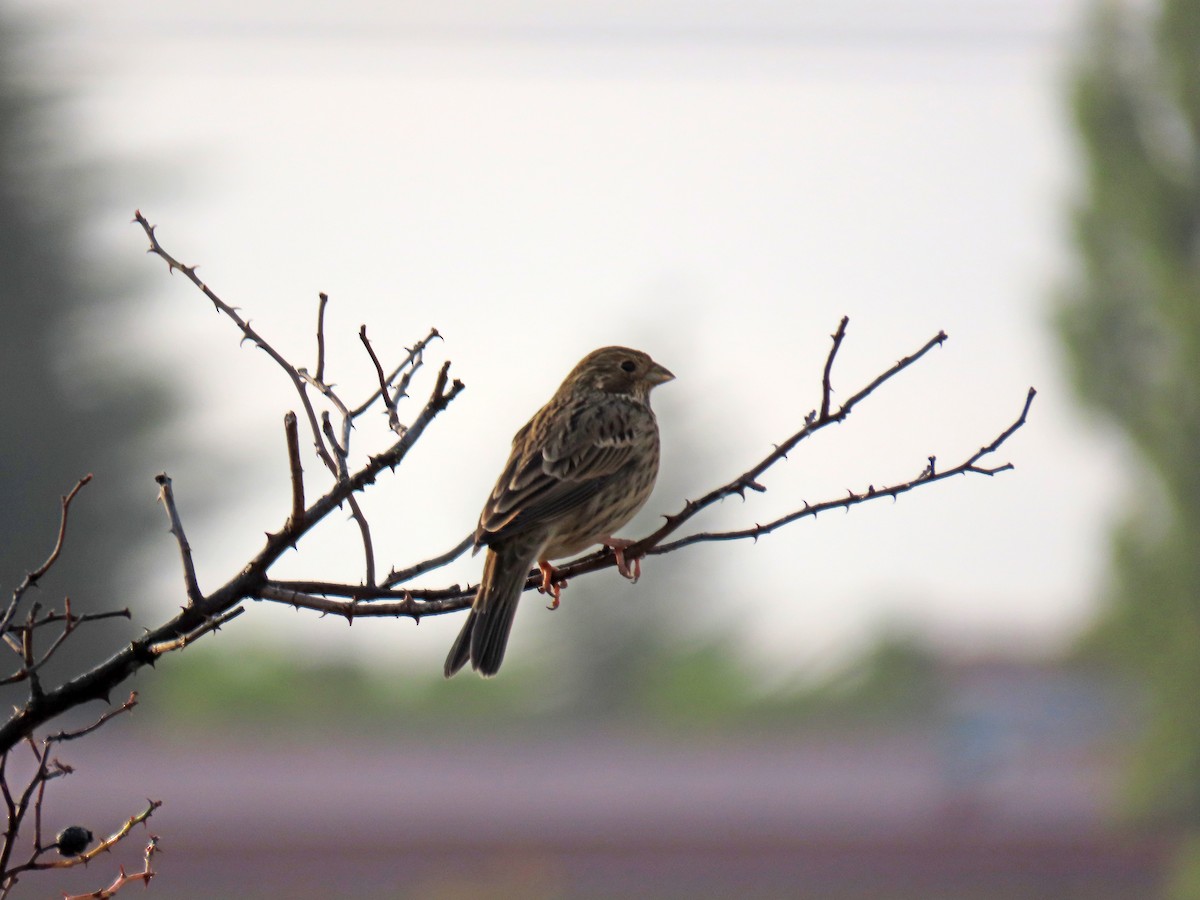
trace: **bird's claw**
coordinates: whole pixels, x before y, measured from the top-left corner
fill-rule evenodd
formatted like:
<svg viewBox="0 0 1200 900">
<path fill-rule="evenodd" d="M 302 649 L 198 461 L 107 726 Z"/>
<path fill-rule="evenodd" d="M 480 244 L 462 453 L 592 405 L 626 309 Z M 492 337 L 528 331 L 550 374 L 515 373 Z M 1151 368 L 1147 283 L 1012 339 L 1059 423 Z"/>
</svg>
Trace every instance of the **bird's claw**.
<svg viewBox="0 0 1200 900">
<path fill-rule="evenodd" d="M 559 609 L 562 588 L 566 586 L 566 581 L 556 581 L 557 572 L 549 562 L 539 561 L 538 565 L 542 575 L 542 582 L 537 588 L 540 593 L 552 595 L 552 600 L 546 609 L 553 610 Z"/>
<path fill-rule="evenodd" d="M 640 556 L 635 557 L 631 560 L 626 557 L 625 550 L 635 542 L 627 539 L 609 538 L 604 541 L 605 546 L 609 547 L 614 553 L 618 571 L 625 578 L 636 584 L 640 577 L 641 573 Z"/>
</svg>

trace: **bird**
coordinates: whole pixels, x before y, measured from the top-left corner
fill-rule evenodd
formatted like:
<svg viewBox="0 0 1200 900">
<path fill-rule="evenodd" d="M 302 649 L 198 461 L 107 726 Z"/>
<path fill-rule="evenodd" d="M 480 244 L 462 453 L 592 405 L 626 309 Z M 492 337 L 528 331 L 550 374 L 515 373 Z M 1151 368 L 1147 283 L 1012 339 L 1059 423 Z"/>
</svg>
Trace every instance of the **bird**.
<svg viewBox="0 0 1200 900">
<path fill-rule="evenodd" d="M 640 574 L 640 560 L 630 565 L 623 552 L 633 543 L 612 534 L 629 522 L 648 500 L 658 474 L 660 450 L 658 424 L 650 405 L 650 390 L 676 377 L 644 352 L 613 345 L 588 353 L 570 372 L 552 397 L 514 436 L 510 456 L 482 510 L 474 536 L 474 553 L 486 547 L 482 576 L 466 620 L 447 657 L 443 673 L 449 679 L 468 662 L 483 677 L 493 677 L 501 667 L 519 598 L 535 562 L 543 575 L 539 590 L 552 595 L 551 608 L 557 608 L 562 586 L 550 561 L 576 554 L 599 542 L 615 551 L 619 573 L 635 582 Z"/>
</svg>

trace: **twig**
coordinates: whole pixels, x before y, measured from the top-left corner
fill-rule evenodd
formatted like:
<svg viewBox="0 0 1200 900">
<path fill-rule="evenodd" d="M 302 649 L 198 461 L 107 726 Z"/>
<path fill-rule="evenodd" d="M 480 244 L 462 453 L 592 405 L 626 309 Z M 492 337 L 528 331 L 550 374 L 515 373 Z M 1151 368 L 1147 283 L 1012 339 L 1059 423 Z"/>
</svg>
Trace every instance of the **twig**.
<svg viewBox="0 0 1200 900">
<path fill-rule="evenodd" d="M 369 524 L 357 500 L 352 494 L 345 499 L 351 510 L 351 517 L 358 525 L 364 549 L 365 565 L 365 584 L 371 586 L 375 585 L 375 562 L 373 546 Z"/>
<path fill-rule="evenodd" d="M 834 360 L 844 338 L 849 320 L 849 316 L 843 316 L 832 338 L 832 346 L 828 354 L 823 371 L 822 382 L 822 399 L 820 413 L 821 418 L 828 418 L 832 395 L 831 374 Z"/>
<path fill-rule="evenodd" d="M 179 547 L 183 569 L 186 593 L 189 605 L 196 606 L 204 599 L 199 587 L 192 557 L 192 552 L 183 529 L 174 498 L 171 479 L 166 473 L 162 472 L 154 478 L 160 489 L 159 499 L 164 503 L 171 525 L 170 532 L 174 536 Z"/>
<path fill-rule="evenodd" d="M 157 809 L 163 805 L 161 801 L 149 799 L 147 808 L 127 820 L 112 834 L 100 841 L 93 847 L 80 855 L 47 863 L 37 863 L 31 866 L 32 869 L 65 869 L 87 864 L 101 854 L 110 850 L 131 833 L 134 827 L 147 821 Z"/>
<path fill-rule="evenodd" d="M 93 475 L 89 473 L 79 480 L 69 493 L 61 498 L 61 508 L 60 523 L 55 545 L 45 562 L 36 569 L 28 573 L 22 582 L 14 591 L 8 607 L 0 621 L 0 634 L 6 633 L 15 615 L 23 595 L 41 579 L 57 561 L 62 551 L 65 542 L 69 510 L 72 502 L 83 487 L 91 482 Z"/>
<path fill-rule="evenodd" d="M 441 339 L 441 335 L 436 328 L 431 328 L 427 336 L 420 340 L 409 350 L 407 355 L 385 380 L 386 384 L 390 385 L 405 369 L 410 369 L 409 374 L 422 364 L 423 352 L 429 343 L 436 339 Z M 381 395 L 381 391 L 376 391 L 365 401 L 350 413 L 351 419 L 356 419 L 369 409 Z M 404 396 L 403 389 L 408 383 L 405 379 L 393 400 L 393 404 L 398 404 L 400 397 Z"/>
<path fill-rule="evenodd" d="M 239 606 L 218 616 L 213 617 L 194 629 L 173 639 L 150 644 L 145 651 L 156 657 L 171 651 L 181 649 L 189 645 L 204 635 L 218 630 L 224 625 L 244 612 L 244 607 Z"/>
<path fill-rule="evenodd" d="M 36 620 L 33 624 L 34 629 L 71 619 L 77 625 L 93 621 L 114 618 L 120 618 L 131 619 L 131 613 L 129 608 L 96 613 L 74 614 L 69 615 L 65 612 L 51 611 Z M 15 630 L 26 626 L 12 626 L 11 630 Z"/>
<path fill-rule="evenodd" d="M 20 656 L 25 640 L 23 633 L 59 622 L 68 623 L 63 631 L 33 667 L 33 672 L 41 667 L 61 646 L 68 634 L 72 633 L 80 625 L 99 620 L 120 617 L 128 619 L 132 617 L 128 609 L 114 611 L 77 615 L 52 611 L 30 623 L 11 625 L 8 634 L 4 635 L 6 646 L 16 650 Z M 30 677 L 31 671 L 23 667 L 9 676 L 0 678 L 0 686 L 17 683 Z M 14 639 L 14 633 L 20 636 Z"/>
<path fill-rule="evenodd" d="M 431 558 L 399 571 L 393 569 L 381 584 L 384 588 L 392 587 L 448 564 L 459 557 L 474 544 L 474 532 L 462 539 L 457 545 L 441 555 Z"/>
<path fill-rule="evenodd" d="M 74 731 L 61 731 L 46 738 L 47 744 L 71 741 L 85 736 L 96 731 L 112 719 L 133 709 L 137 704 L 138 691 L 131 691 L 130 695 L 120 707 L 105 712 L 95 721 L 89 725 Z"/>
<path fill-rule="evenodd" d="M 155 232 L 156 226 L 151 225 L 139 210 L 135 212 L 135 221 L 142 227 L 150 242 L 149 252 L 158 256 L 166 262 L 169 272 L 180 271 L 211 301 L 217 311 L 227 316 L 242 331 L 243 341 L 249 341 L 264 351 L 288 376 L 298 393 L 312 432 L 316 452 L 331 473 L 337 475 L 337 467 L 324 444 L 315 411 L 307 394 L 304 381 L 298 371 L 271 345 L 251 327 L 250 323 L 242 318 L 234 307 L 227 304 L 196 275 L 196 267 L 183 265 L 161 247 Z"/>
<path fill-rule="evenodd" d="M 294 411 L 289 411 L 284 418 L 285 432 L 291 480 L 292 496 L 291 514 L 285 527 L 289 532 L 298 528 L 303 524 L 305 508 L 305 496 L 302 465 L 300 457 L 297 418 Z"/>
<path fill-rule="evenodd" d="M 29 678 L 37 691 L 41 689 L 34 677 L 39 669 L 57 652 L 79 624 L 108 616 L 108 614 L 94 614 L 90 617 L 74 616 L 71 611 L 69 595 L 64 601 L 65 612 L 59 617 L 64 623 L 64 627 L 36 662 L 32 662 L 33 650 L 33 633 L 40 626 L 45 624 L 51 615 L 39 619 L 37 614 L 39 610 L 37 604 L 31 609 L 27 622 L 23 625 L 13 625 L 4 637 L 11 648 L 13 633 L 18 635 L 21 648 L 22 668 L 12 675 L 0 680 L 0 685 L 15 683 Z"/>
<path fill-rule="evenodd" d="M 7 752 L 0 761 L 0 782 L 7 811 L 7 824 L 3 845 L 0 849 L 0 871 L 3 877 L 3 892 L 0 897 L 7 895 L 16 879 L 15 875 L 22 867 L 10 869 L 9 865 L 16 840 L 34 797 L 43 783 L 52 776 L 46 771 L 50 760 L 48 750 L 45 746 L 41 751 L 30 737 L 26 738 L 37 762 L 36 770 L 18 799 L 14 799 L 7 783 Z"/>
<path fill-rule="evenodd" d="M 342 600 L 269 584 L 259 589 L 256 599 L 266 600 L 326 614 L 333 614 L 352 621 L 356 618 L 409 617 L 417 620 L 428 615 L 435 615 L 459 611 L 470 606 L 474 589 L 455 588 L 452 595 L 440 599 L 418 600 L 412 597 L 390 601 L 361 603 L 357 600 Z"/>
<path fill-rule="evenodd" d="M 336 461 L 335 474 L 339 482 L 344 482 L 348 477 L 348 448 L 342 446 L 335 435 L 330 415 L 326 410 L 321 413 L 321 423 L 322 433 L 331 446 Z"/>
<path fill-rule="evenodd" d="M 767 523 L 736 531 L 696 533 L 677 540 L 659 545 L 647 552 L 653 555 L 668 553 L 685 546 L 701 542 L 749 539 L 755 539 L 802 518 L 814 517 L 827 510 L 838 508 L 848 509 L 853 505 L 885 497 L 893 499 L 920 486 L 944 480 L 959 475 L 971 473 L 990 476 L 1014 468 L 1010 462 L 993 468 L 981 468 L 974 464 L 983 454 L 993 452 L 1009 435 L 1023 424 L 1036 391 L 1031 388 L 1021 415 L 992 445 L 955 467 L 938 472 L 927 469 L 918 477 L 907 482 L 876 489 L 872 487 L 861 493 L 849 493 L 847 497 L 806 506 L 802 509 L 777 518 Z"/>
<path fill-rule="evenodd" d="M 119 873 L 112 883 L 106 887 L 88 894 L 68 896 L 64 894 L 64 900 L 107 900 L 129 884 L 140 881 L 147 887 L 156 874 L 152 867 L 152 859 L 157 852 L 161 852 L 159 848 L 159 839 L 157 835 L 151 835 L 144 851 L 143 862 L 143 868 L 142 872 L 127 873 L 123 866 L 119 867 Z"/>
<path fill-rule="evenodd" d="M 982 469 L 975 467 L 975 463 L 984 456 L 994 452 L 1018 430 L 1026 424 L 1028 414 L 1037 392 L 1035 388 L 1031 386 L 1028 391 L 1024 405 L 1020 415 L 1008 428 L 989 444 L 983 447 L 967 461 L 971 471 L 990 475 L 1013 468 L 1011 464 L 1006 464 L 994 469 Z"/>
<path fill-rule="evenodd" d="M 347 584 L 343 583 L 313 580 L 273 580 L 266 581 L 263 587 L 281 591 L 288 591 L 349 598 L 355 602 L 368 602 L 373 604 L 380 600 L 400 600 L 415 599 L 419 601 L 437 601 L 457 598 L 474 592 L 471 588 L 463 588 L 457 584 L 439 588 L 417 588 L 409 589 Z"/>
<path fill-rule="evenodd" d="M 626 550 L 626 556 L 643 554 L 703 509 L 733 494 L 744 495 L 747 489 L 763 492 L 765 488 L 757 481 L 765 472 L 781 460 L 802 441 L 828 426 L 842 422 L 856 406 L 882 385 L 948 339 L 944 331 L 940 331 L 913 354 L 903 357 L 835 410 L 819 416 L 809 415 L 803 427 L 778 446 L 753 467 L 731 481 L 711 491 L 696 501 L 688 501 L 683 510 L 672 516 L 667 516 L 664 525 Z M 837 339 L 830 353 L 830 360 L 836 352 L 841 342 Z M 845 327 L 839 326 L 839 332 L 844 336 Z"/>
<path fill-rule="evenodd" d="M 325 350 L 324 323 L 325 312 L 328 301 L 328 295 L 324 292 L 319 292 L 319 300 L 317 330 L 317 348 L 318 352 L 315 379 L 318 383 L 324 383 Z"/>
<path fill-rule="evenodd" d="M 365 323 L 360 327 L 359 334 L 360 340 L 364 346 L 372 362 L 376 372 L 379 384 L 379 394 L 383 399 L 387 410 L 389 427 L 395 433 L 399 434 L 402 427 L 400 423 L 396 404 L 389 393 L 388 388 L 388 383 L 385 377 L 383 368 L 368 338 Z"/>
</svg>

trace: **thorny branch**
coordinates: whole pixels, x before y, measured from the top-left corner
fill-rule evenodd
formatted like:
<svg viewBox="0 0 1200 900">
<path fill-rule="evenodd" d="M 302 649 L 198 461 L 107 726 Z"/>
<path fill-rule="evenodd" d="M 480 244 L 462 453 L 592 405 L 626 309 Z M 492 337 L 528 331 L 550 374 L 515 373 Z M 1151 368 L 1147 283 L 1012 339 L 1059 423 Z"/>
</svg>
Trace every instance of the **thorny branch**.
<svg viewBox="0 0 1200 900">
<path fill-rule="evenodd" d="M 294 529 L 299 527 L 303 519 L 305 504 L 305 495 L 303 477 L 303 470 L 300 454 L 297 421 L 294 411 L 288 411 L 284 416 L 285 433 L 292 489 L 292 505 L 287 527 Z"/>
<path fill-rule="evenodd" d="M 292 500 L 279 530 L 268 533 L 260 550 L 223 584 L 206 594 L 201 590 L 169 477 L 164 472 L 156 478 L 182 563 L 187 602 L 173 618 L 128 643 L 100 665 L 52 688 L 41 687 L 37 670 L 84 623 L 126 611 L 75 617 L 67 601 L 64 612 L 43 612 L 36 603 L 17 621 L 22 599 L 59 557 L 64 542 L 69 505 L 91 476 L 82 479 L 62 501 L 62 522 L 52 555 L 17 588 L 0 618 L 0 636 L 21 661 L 18 670 L 0 683 L 26 680 L 31 695 L 0 728 L 0 799 L 8 816 L 0 857 L 0 900 L 24 871 L 78 865 L 118 842 L 157 809 L 156 801 L 85 855 L 51 863 L 40 858 L 48 849 L 41 835 L 41 800 L 48 782 L 71 771 L 49 753 L 54 744 L 88 735 L 136 704 L 136 695 L 77 732 L 62 731 L 35 741 L 34 732 L 66 711 L 94 699 L 108 702 L 111 692 L 141 668 L 208 635 L 244 612 L 246 600 L 266 600 L 352 619 L 362 616 L 424 616 L 455 612 L 470 605 L 473 586 L 409 587 L 410 582 L 457 559 L 474 544 L 470 534 L 442 554 L 389 572 L 379 583 L 369 525 L 357 499 L 385 470 L 399 467 L 430 424 L 465 388 L 449 374 L 450 362 L 442 362 L 426 400 L 405 423 L 398 408 L 424 363 L 424 353 L 440 333 L 431 328 L 388 373 L 361 327 L 359 334 L 378 386 L 358 406 L 345 402 L 328 377 L 325 328 L 328 294 L 320 293 L 316 328 L 317 358 L 314 372 L 293 364 L 237 311 L 198 277 L 196 267 L 183 264 L 161 247 L 154 226 L 138 211 L 134 219 L 149 239 L 149 252 L 183 275 L 239 330 L 242 339 L 263 351 L 293 384 L 318 458 L 333 482 L 317 499 L 308 502 L 295 411 L 284 417 Z M 1019 416 L 987 445 L 956 465 L 938 470 L 933 455 L 918 477 L 800 506 L 767 522 L 725 531 L 696 531 L 668 540 L 701 511 L 735 494 L 767 491 L 763 477 L 797 445 L 827 427 L 844 421 L 861 402 L 947 339 L 941 331 L 839 404 L 834 404 L 833 369 L 850 320 L 839 321 L 821 372 L 820 403 L 794 432 L 745 472 L 691 501 L 625 551 L 626 558 L 670 553 L 696 543 L 758 538 L 799 519 L 904 493 L 958 475 L 994 475 L 1012 468 L 1011 463 L 984 463 L 1025 423 L 1035 392 L 1031 387 Z M 272 565 L 336 510 L 347 506 L 360 531 L 366 565 L 362 584 L 271 579 Z M 355 422 L 381 399 L 394 441 L 377 455 L 356 455 L 351 446 Z M 21 743 L 31 747 L 37 766 L 32 780 L 19 793 L 10 786 L 8 759 Z M 557 570 L 562 580 L 615 565 L 614 553 L 606 548 L 572 560 Z M 142 872 L 125 873 L 90 896 L 109 897 L 133 881 L 150 882 L 158 838 L 150 837 Z M 12 865 L 15 842 L 32 809 L 35 850 L 26 862 Z M 34 648 L 34 634 L 55 624 L 63 628 L 39 655 Z M 540 583 L 540 574 L 530 573 L 527 589 Z"/>
<path fill-rule="evenodd" d="M 184 647 L 248 598 L 255 597 L 272 565 L 332 512 L 374 483 L 383 471 L 397 468 L 433 421 L 464 389 L 463 383 L 449 376 L 449 361 L 441 365 L 428 398 L 392 444 L 341 479 L 305 509 L 298 519 L 290 515 L 279 530 L 268 534 L 262 548 L 226 583 L 188 603 L 176 616 L 127 644 L 103 663 L 65 683 L 29 699 L 0 728 L 0 755 L 9 751 L 34 730 L 69 709 L 92 700 L 107 700 L 112 690 L 144 666 L 154 663 L 165 648 Z M 148 221 L 139 212 L 135 217 L 151 241 L 150 251 L 167 261 L 170 271 L 181 271 L 205 294 L 217 310 L 233 321 L 245 339 L 266 352 L 295 384 L 314 436 L 315 451 L 332 473 L 338 469 L 322 439 L 316 411 L 306 392 L 306 384 L 297 371 L 266 339 L 197 277 L 195 267 L 182 265 L 161 248 Z M 405 364 L 395 370 L 395 379 L 420 364 L 424 347 L 437 334 L 433 332 L 410 352 Z"/>
<path fill-rule="evenodd" d="M 40 861 L 42 855 L 57 845 L 44 846 L 42 809 L 47 786 L 52 780 L 72 774 L 73 769 L 52 755 L 53 746 L 94 732 L 113 718 L 131 709 L 137 702 L 135 693 L 120 707 L 106 712 L 90 725 L 73 731 L 62 731 L 46 736 L 39 742 L 28 732 L 22 736 L 34 759 L 34 770 L 20 790 L 16 792 L 9 762 L 15 746 L 7 746 L 0 755 L 0 793 L 5 813 L 5 823 L 0 851 L 0 899 L 8 896 L 22 872 L 57 865 Z M 80 626 L 103 619 L 129 616 L 128 609 L 79 615 L 72 611 L 70 597 L 64 598 L 62 611 L 53 610 L 43 613 L 40 602 L 32 603 L 21 622 L 17 618 L 24 595 L 57 563 L 65 547 L 69 509 L 80 491 L 93 477 L 89 475 L 80 480 L 61 502 L 61 519 L 54 548 L 45 562 L 27 575 L 13 595 L 0 623 L 0 635 L 5 643 L 20 659 L 20 668 L 0 680 L 0 685 L 28 681 L 30 693 L 26 708 L 42 702 L 45 696 L 39 675 L 42 666 L 59 651 Z M 12 865 L 18 839 L 32 812 L 32 851 L 23 863 Z M 36 648 L 36 633 L 55 624 L 62 627 L 39 654 Z"/>
<path fill-rule="evenodd" d="M 374 366 L 380 386 L 378 394 L 383 400 L 388 413 L 388 421 L 390 429 L 394 432 L 399 433 L 402 427 L 400 423 L 396 402 L 391 396 L 388 382 L 384 374 L 383 368 L 368 338 L 365 324 L 360 327 L 359 336 Z"/>
<path fill-rule="evenodd" d="M 28 573 L 22 582 L 14 591 L 9 604 L 0 620 L 0 634 L 6 634 L 24 595 L 29 589 L 37 585 L 38 581 L 52 568 L 57 561 L 63 548 L 67 531 L 68 516 L 71 504 L 82 488 L 91 482 L 93 475 L 87 474 L 77 482 L 70 492 L 61 498 L 61 512 L 60 525 L 54 547 L 45 562 L 36 569 Z"/>
<path fill-rule="evenodd" d="M 794 434 L 751 469 L 695 501 L 688 501 L 680 512 L 668 517 L 662 527 L 628 547 L 624 553 L 645 556 L 666 554 L 696 543 L 750 539 L 755 540 L 787 524 L 834 509 L 843 509 L 886 497 L 893 498 L 922 486 L 965 474 L 994 475 L 1014 468 L 1010 462 L 991 467 L 979 465 L 982 458 L 993 453 L 1025 423 L 1036 392 L 1030 387 L 1019 416 L 990 443 L 954 467 L 935 472 L 932 460 L 916 479 L 876 487 L 872 484 L 860 492 L 813 504 L 803 503 L 801 508 L 768 522 L 741 529 L 715 532 L 697 532 L 673 541 L 663 542 L 696 514 L 730 495 L 767 490 L 757 479 L 800 442 L 822 428 L 844 418 L 871 391 L 947 339 L 940 333 L 914 354 L 903 359 L 836 410 L 823 416 L 810 415 L 804 428 Z M 384 587 L 376 589 L 322 582 L 271 581 L 260 591 L 258 598 L 345 617 L 404 616 L 419 619 L 423 616 L 456 611 L 470 605 L 475 587 L 454 585 L 446 588 L 395 590 L 390 587 L 416 576 L 406 571 L 386 580 Z M 613 552 L 605 548 L 556 567 L 561 581 L 616 565 Z M 462 554 L 472 544 L 469 536 L 448 553 L 434 559 L 442 565 Z M 542 583 L 541 573 L 531 573 L 525 589 L 535 589 Z M 838 340 L 828 360 L 837 352 Z M 331 598 L 350 597 L 348 602 Z"/>
<path fill-rule="evenodd" d="M 47 784 L 54 779 L 70 775 L 74 770 L 51 755 L 53 745 L 81 738 L 93 733 L 116 717 L 131 710 L 137 703 L 137 693 L 132 691 L 127 700 L 120 706 L 104 713 L 90 725 L 71 731 L 62 731 L 45 737 L 39 745 L 31 736 L 25 739 L 36 763 L 35 770 L 18 799 L 12 793 L 8 771 L 9 752 L 0 756 L 0 792 L 6 808 L 7 818 L 3 847 L 0 851 L 0 900 L 8 896 L 24 872 L 68 868 L 87 863 L 101 853 L 108 851 L 126 837 L 135 825 L 146 821 L 162 802 L 150 800 L 147 809 L 127 820 L 117 831 L 85 852 L 85 847 L 66 849 L 58 841 L 48 842 L 44 839 L 42 807 Z M 31 809 L 34 817 L 31 852 L 27 859 L 20 864 L 10 865 L 17 839 Z M 63 858 L 45 862 L 43 857 L 56 849 Z"/>
<path fill-rule="evenodd" d="M 64 896 L 64 900 L 106 900 L 116 895 L 121 889 L 130 884 L 140 881 L 144 886 L 148 886 L 151 880 L 156 874 L 152 866 L 152 860 L 156 853 L 160 852 L 158 836 L 151 834 L 143 852 L 143 867 L 141 872 L 126 872 L 123 866 L 119 868 L 119 874 L 108 886 L 88 894 Z"/>
<path fill-rule="evenodd" d="M 148 800 L 148 806 L 139 813 L 129 818 L 115 831 L 86 852 L 69 858 L 55 861 L 51 863 L 37 864 L 34 868 L 70 868 L 80 865 L 85 865 L 103 853 L 108 851 L 130 834 L 137 825 L 145 823 L 162 804 L 162 801 Z"/>
<path fill-rule="evenodd" d="M 832 380 L 836 357 L 846 337 L 849 319 L 843 316 L 835 330 L 821 374 L 821 405 L 805 417 L 803 426 L 747 471 L 695 500 L 688 500 L 679 512 L 666 516 L 663 525 L 625 550 L 627 557 L 665 554 L 696 543 L 757 538 L 797 520 L 835 508 L 846 508 L 883 497 L 897 498 L 900 494 L 960 474 L 994 474 L 1012 468 L 1007 463 L 988 468 L 978 464 L 981 458 L 995 451 L 1024 423 L 1035 393 L 1031 387 L 1019 418 L 979 453 L 951 468 L 935 471 L 934 456 L 918 478 L 863 490 L 802 507 L 770 521 L 735 530 L 694 532 L 672 541 L 666 541 L 699 512 L 732 495 L 767 491 L 759 479 L 798 445 L 826 427 L 844 421 L 856 407 L 886 383 L 947 340 L 945 332 L 938 332 L 917 350 L 894 363 L 842 403 L 834 405 Z M 385 616 L 419 617 L 452 612 L 469 606 L 475 587 L 454 584 L 443 588 L 402 588 L 405 584 L 458 558 L 473 544 L 470 535 L 443 554 L 390 573 L 379 586 L 375 583 L 371 541 L 365 519 L 352 507 L 352 516 L 360 523 L 368 566 L 365 581 L 358 585 L 315 581 L 279 581 L 264 577 L 249 596 L 346 618 Z M 355 418 L 382 396 L 392 425 L 395 430 L 394 403 L 389 402 L 389 386 L 399 378 L 395 391 L 396 400 L 403 396 L 409 380 L 420 365 L 426 344 L 440 334 L 434 329 L 410 351 L 408 356 L 387 379 L 362 326 L 359 333 L 381 385 L 364 404 L 350 412 L 321 377 L 314 379 L 300 370 L 322 393 L 333 398 L 345 421 Z M 562 580 L 616 565 L 614 553 L 604 548 L 559 566 L 558 577 Z M 150 237 L 151 251 L 190 276 L 220 310 L 229 308 L 193 276 L 194 268 L 183 267 L 161 249 L 152 227 L 139 213 L 136 218 Z M 326 434 L 337 452 L 344 482 L 349 458 L 349 430 L 343 430 L 344 440 L 339 444 L 327 419 Z M 318 373 L 324 375 L 324 310 L 327 299 L 323 294 L 318 315 Z M 526 589 L 540 585 L 540 573 L 531 572 Z"/>
<path fill-rule="evenodd" d="M 199 587 L 193 560 L 192 551 L 186 537 L 174 498 L 172 481 L 165 472 L 156 476 L 155 481 L 160 487 L 160 499 L 166 509 L 170 523 L 170 533 L 174 536 L 179 547 L 184 575 L 185 590 L 189 605 L 193 605 L 200 601 L 202 595 Z"/>
</svg>

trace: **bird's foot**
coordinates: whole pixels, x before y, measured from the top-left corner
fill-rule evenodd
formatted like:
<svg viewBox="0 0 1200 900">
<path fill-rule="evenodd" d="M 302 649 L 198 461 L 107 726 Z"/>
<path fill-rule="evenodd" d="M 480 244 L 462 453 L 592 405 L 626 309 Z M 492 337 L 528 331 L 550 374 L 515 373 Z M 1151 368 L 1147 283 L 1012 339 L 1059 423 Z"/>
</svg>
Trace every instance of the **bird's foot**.
<svg viewBox="0 0 1200 900">
<path fill-rule="evenodd" d="M 635 583 L 639 580 L 641 573 L 640 556 L 636 556 L 631 559 L 626 558 L 625 550 L 634 544 L 633 540 L 610 537 L 603 537 L 601 543 L 612 550 L 616 559 L 618 571 L 621 575 Z"/>
<path fill-rule="evenodd" d="M 557 571 L 548 561 L 542 560 L 537 563 L 542 575 L 542 582 L 537 589 L 540 593 L 552 595 L 552 600 L 547 609 L 556 610 L 560 605 L 560 600 L 562 589 L 568 583 L 564 580 L 556 580 Z"/>
</svg>

